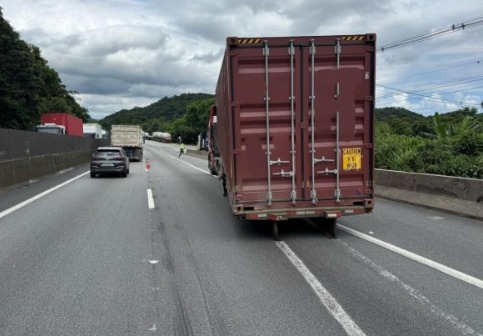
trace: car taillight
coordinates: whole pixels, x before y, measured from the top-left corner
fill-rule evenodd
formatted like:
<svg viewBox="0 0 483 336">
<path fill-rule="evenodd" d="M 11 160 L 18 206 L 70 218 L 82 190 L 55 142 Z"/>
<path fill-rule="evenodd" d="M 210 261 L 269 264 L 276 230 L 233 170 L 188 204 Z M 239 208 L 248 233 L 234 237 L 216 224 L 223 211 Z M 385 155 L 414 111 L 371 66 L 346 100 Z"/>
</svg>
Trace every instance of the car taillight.
<svg viewBox="0 0 483 336">
<path fill-rule="evenodd" d="M 123 157 L 113 157 L 112 160 L 119 161 L 123 161 L 124 160 Z"/>
</svg>

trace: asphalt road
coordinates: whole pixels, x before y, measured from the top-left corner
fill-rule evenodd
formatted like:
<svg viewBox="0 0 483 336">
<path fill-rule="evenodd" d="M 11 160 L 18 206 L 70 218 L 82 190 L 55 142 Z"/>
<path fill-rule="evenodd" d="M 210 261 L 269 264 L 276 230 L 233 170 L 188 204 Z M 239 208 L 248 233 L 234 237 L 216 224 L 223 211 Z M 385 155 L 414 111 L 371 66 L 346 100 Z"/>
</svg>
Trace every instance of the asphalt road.
<svg viewBox="0 0 483 336">
<path fill-rule="evenodd" d="M 129 177 L 102 177 L 90 179 L 86 165 L 23 188 L 0 195 L 0 335 L 315 335 L 483 335 L 483 222 L 445 213 L 379 199 L 373 214 L 341 218 L 337 229 L 338 239 L 330 240 L 307 220 L 290 221 L 280 226 L 281 242 L 273 242 L 269 223 L 240 221 L 232 216 L 226 199 L 222 196 L 220 182 L 208 173 L 205 160 L 189 156 L 178 158 L 177 147 L 146 141 L 145 158 L 150 160 L 151 169 L 147 172 L 145 163 L 132 162 Z"/>
</svg>

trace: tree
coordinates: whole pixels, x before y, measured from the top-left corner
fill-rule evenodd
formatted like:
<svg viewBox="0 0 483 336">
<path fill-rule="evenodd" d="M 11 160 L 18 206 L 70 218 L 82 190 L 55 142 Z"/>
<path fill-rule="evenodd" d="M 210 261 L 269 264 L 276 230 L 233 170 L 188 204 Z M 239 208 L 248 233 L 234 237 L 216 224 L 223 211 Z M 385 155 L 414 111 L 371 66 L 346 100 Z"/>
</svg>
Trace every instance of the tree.
<svg viewBox="0 0 483 336">
<path fill-rule="evenodd" d="M 443 122 L 439 113 L 437 112 L 436 112 L 433 118 L 434 128 L 434 130 L 436 134 L 439 139 L 446 139 L 448 135 L 448 131 L 445 124 Z"/>
<path fill-rule="evenodd" d="M 184 116 L 178 119 L 173 123 L 172 134 L 176 139 L 180 135 L 184 142 L 189 143 L 197 143 L 198 135 L 202 134 L 206 129 L 208 120 L 209 110 L 210 106 L 214 104 L 214 99 L 210 98 L 211 99 L 205 99 L 188 105 L 186 113 Z"/>
<path fill-rule="evenodd" d="M 41 53 L 39 48 L 20 39 L 19 35 L 4 19 L 0 8 L 0 108 L 2 112 L 0 116 L 0 127 L 29 130 L 40 121 L 40 114 L 44 112 L 69 112 L 85 120 L 89 118 L 87 109 L 80 106 L 70 94 L 62 83 L 56 71 L 49 67 L 46 60 L 41 57 Z"/>
<path fill-rule="evenodd" d="M 413 136 L 431 137 L 435 137 L 434 129 L 433 128 L 431 123 L 426 119 L 422 119 L 414 122 L 411 127 Z"/>
</svg>

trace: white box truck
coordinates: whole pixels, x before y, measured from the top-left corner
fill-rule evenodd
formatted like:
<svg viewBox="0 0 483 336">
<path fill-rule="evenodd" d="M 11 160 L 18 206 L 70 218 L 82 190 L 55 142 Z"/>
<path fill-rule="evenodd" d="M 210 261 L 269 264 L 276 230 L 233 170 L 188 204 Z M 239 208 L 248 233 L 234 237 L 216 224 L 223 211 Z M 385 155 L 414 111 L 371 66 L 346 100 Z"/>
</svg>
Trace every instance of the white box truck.
<svg viewBox="0 0 483 336">
<path fill-rule="evenodd" d="M 84 124 L 83 125 L 83 133 L 84 137 L 86 137 L 98 139 L 102 139 L 103 137 L 102 127 L 100 124 L 96 123 L 86 123 Z"/>
</svg>

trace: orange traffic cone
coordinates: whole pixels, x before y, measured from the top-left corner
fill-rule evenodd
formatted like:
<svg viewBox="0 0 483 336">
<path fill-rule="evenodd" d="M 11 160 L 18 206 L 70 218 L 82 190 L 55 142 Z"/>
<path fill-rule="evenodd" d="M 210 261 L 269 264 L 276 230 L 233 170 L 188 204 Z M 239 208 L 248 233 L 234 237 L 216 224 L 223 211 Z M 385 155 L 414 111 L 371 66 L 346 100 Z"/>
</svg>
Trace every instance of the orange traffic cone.
<svg viewBox="0 0 483 336">
<path fill-rule="evenodd" d="M 151 168 L 151 164 L 149 159 L 147 159 L 146 162 L 146 169 L 148 172 Z"/>
</svg>

